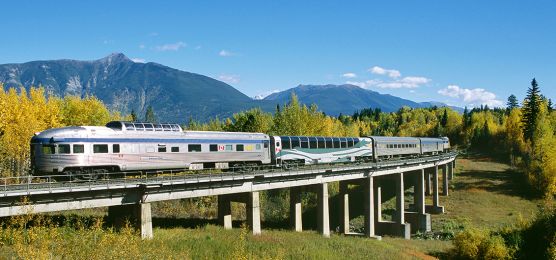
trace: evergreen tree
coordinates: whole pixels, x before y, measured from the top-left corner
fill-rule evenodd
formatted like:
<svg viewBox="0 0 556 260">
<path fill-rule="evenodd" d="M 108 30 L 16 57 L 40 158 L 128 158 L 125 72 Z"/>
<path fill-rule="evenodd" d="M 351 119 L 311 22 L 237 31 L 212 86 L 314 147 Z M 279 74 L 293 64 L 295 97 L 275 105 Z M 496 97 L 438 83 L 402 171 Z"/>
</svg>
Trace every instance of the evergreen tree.
<svg viewBox="0 0 556 260">
<path fill-rule="evenodd" d="M 535 78 L 532 79 L 531 86 L 527 91 L 527 95 L 523 103 L 523 115 L 522 119 L 523 125 L 524 138 L 531 141 L 534 134 L 534 130 L 537 122 L 540 109 L 540 105 L 542 104 L 542 100 L 539 87 Z"/>
<path fill-rule="evenodd" d="M 154 111 L 154 110 L 150 104 L 147 108 L 145 115 L 145 122 L 155 123 L 157 121 L 156 118 Z"/>
<path fill-rule="evenodd" d="M 137 120 L 137 115 L 134 109 L 132 109 L 130 116 L 131 116 L 131 120 L 132 122 L 136 122 Z"/>
<path fill-rule="evenodd" d="M 467 127 L 469 122 L 470 116 L 467 106 L 466 106 L 463 113 L 463 128 L 466 128 Z"/>
<path fill-rule="evenodd" d="M 511 94 L 508 98 L 507 104 L 507 108 L 508 112 L 515 108 L 517 108 L 519 105 L 517 99 L 515 95 Z"/>
<path fill-rule="evenodd" d="M 447 109 L 444 109 L 444 111 L 443 115 L 441 119 L 441 125 L 442 127 L 446 127 L 446 126 L 448 122 L 448 114 Z"/>
<path fill-rule="evenodd" d="M 554 108 L 553 109 L 553 104 L 551 100 L 552 99 L 548 99 L 548 103 L 547 106 L 548 112 L 552 112 Z"/>
</svg>

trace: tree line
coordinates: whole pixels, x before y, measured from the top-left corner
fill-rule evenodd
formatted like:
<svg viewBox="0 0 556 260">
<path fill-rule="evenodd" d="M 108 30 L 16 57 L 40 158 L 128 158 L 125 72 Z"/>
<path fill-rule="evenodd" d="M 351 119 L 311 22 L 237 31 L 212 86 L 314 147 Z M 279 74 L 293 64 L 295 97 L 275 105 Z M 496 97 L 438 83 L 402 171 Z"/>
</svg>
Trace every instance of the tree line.
<svg viewBox="0 0 556 260">
<path fill-rule="evenodd" d="M 395 112 L 387 113 L 375 108 L 362 109 L 350 115 L 329 116 L 320 111 L 315 104 L 308 106 L 300 103 L 296 95 L 292 95 L 289 103 L 278 105 L 273 113 L 262 111 L 259 107 L 240 112 L 227 119 L 214 118 L 206 122 L 190 121 L 182 128 L 192 130 L 202 130 L 244 132 L 260 132 L 272 135 L 345 136 L 369 136 L 373 135 L 392 136 L 448 136 L 452 144 L 462 150 L 475 150 L 504 157 L 514 166 L 522 170 L 527 176 L 532 187 L 543 194 L 551 195 L 556 192 L 556 163 L 551 159 L 556 158 L 555 144 L 556 114 L 553 108 L 552 101 L 541 94 L 537 81 L 533 79 L 521 107 L 516 95 L 509 95 L 506 108 L 491 108 L 483 106 L 470 109 L 466 108 L 462 114 L 448 107 L 412 108 L 404 107 Z M 17 89 L 12 88 L 5 90 L 0 84 L 0 170 L 4 177 L 23 174 L 30 155 L 29 142 L 34 133 L 50 128 L 77 125 L 103 125 L 111 120 L 139 120 L 135 110 L 128 115 L 122 115 L 117 112 L 112 112 L 97 98 L 90 96 L 86 97 L 68 96 L 61 98 L 50 95 L 41 87 L 33 88 L 28 92 L 23 88 Z M 144 120 L 154 122 L 156 118 L 154 109 L 150 106 L 146 111 Z"/>
</svg>

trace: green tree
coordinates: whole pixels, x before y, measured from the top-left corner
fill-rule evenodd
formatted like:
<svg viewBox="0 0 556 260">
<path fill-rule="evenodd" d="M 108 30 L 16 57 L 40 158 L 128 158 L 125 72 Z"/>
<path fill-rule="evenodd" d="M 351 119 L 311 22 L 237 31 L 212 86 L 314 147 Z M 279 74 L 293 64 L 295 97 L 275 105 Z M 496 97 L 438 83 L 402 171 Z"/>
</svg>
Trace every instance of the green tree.
<svg viewBox="0 0 556 260">
<path fill-rule="evenodd" d="M 132 109 L 130 116 L 131 116 L 131 120 L 132 122 L 136 122 L 137 120 L 137 115 L 134 109 Z"/>
<path fill-rule="evenodd" d="M 507 104 L 507 106 L 508 112 L 515 108 L 519 107 L 518 101 L 516 96 L 512 94 L 508 97 Z"/>
<path fill-rule="evenodd" d="M 157 120 L 154 111 L 153 107 L 150 105 L 149 104 L 145 113 L 145 122 L 155 123 Z"/>
<path fill-rule="evenodd" d="M 524 131 L 524 137 L 526 140 L 533 141 L 533 137 L 538 118 L 539 113 L 542 100 L 539 87 L 535 78 L 532 79 L 531 86 L 527 91 L 527 95 L 523 103 L 522 114 L 522 118 Z"/>
</svg>

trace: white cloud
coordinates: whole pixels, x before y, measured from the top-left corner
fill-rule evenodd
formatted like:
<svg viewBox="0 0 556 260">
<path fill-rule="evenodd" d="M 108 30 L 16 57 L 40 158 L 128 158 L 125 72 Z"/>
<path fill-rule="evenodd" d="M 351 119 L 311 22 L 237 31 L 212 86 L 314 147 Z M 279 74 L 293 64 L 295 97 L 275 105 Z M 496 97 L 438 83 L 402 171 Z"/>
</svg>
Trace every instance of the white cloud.
<svg viewBox="0 0 556 260">
<path fill-rule="evenodd" d="M 238 83 L 240 80 L 240 76 L 238 75 L 234 75 L 222 74 L 218 76 L 218 79 L 227 83 L 232 84 Z"/>
<path fill-rule="evenodd" d="M 377 66 L 375 66 L 367 70 L 373 74 L 382 75 L 386 75 L 391 78 L 397 78 L 401 77 L 401 73 L 397 70 L 393 69 L 387 69 Z"/>
<path fill-rule="evenodd" d="M 223 57 L 236 56 L 237 54 L 230 51 L 225 50 L 221 50 L 218 54 L 218 55 Z"/>
<path fill-rule="evenodd" d="M 389 88 L 393 89 L 404 88 L 417 88 L 421 86 L 422 85 L 429 83 L 431 80 L 427 78 L 423 77 L 417 77 L 412 76 L 408 77 L 405 77 L 401 79 L 389 82 L 385 82 L 383 83 L 377 84 L 377 87 L 382 88 Z"/>
<path fill-rule="evenodd" d="M 368 88 L 384 83 L 380 80 L 376 79 L 371 79 L 373 80 L 359 81 L 346 81 L 346 84 L 349 84 L 361 87 L 362 88 Z"/>
<path fill-rule="evenodd" d="M 140 49 L 144 49 L 147 47 L 143 44 L 140 44 L 139 47 Z"/>
<path fill-rule="evenodd" d="M 376 87 L 386 89 L 392 89 L 407 88 L 411 89 L 420 87 L 422 85 L 428 84 L 431 80 L 427 78 L 423 77 L 404 77 L 404 78 L 392 81 L 385 82 L 379 79 L 373 79 L 360 82 L 354 81 L 348 81 L 345 83 L 359 86 L 365 88 Z"/>
<path fill-rule="evenodd" d="M 492 107 L 499 107 L 503 105 L 503 102 L 497 99 L 495 94 L 484 89 L 480 88 L 471 89 L 461 88 L 456 85 L 450 85 L 445 88 L 438 91 L 439 94 L 445 96 L 462 100 L 464 102 L 472 106 L 485 105 Z"/>
<path fill-rule="evenodd" d="M 139 58 L 132 58 L 131 60 L 136 63 L 146 63 L 145 59 Z"/>
<path fill-rule="evenodd" d="M 198 50 L 199 50 L 203 47 L 200 45 L 197 46 L 193 49 Z"/>
<path fill-rule="evenodd" d="M 178 51 L 178 50 L 187 46 L 185 43 L 180 41 L 181 42 L 179 42 L 157 46 L 154 48 L 158 51 Z"/>
<path fill-rule="evenodd" d="M 151 34 L 150 32 L 148 36 L 151 37 L 155 37 L 159 35 L 157 32 L 152 32 Z"/>
<path fill-rule="evenodd" d="M 342 76 L 342 77 L 347 78 L 355 78 L 358 76 L 354 73 L 348 72 L 349 73 L 344 73 Z"/>
</svg>

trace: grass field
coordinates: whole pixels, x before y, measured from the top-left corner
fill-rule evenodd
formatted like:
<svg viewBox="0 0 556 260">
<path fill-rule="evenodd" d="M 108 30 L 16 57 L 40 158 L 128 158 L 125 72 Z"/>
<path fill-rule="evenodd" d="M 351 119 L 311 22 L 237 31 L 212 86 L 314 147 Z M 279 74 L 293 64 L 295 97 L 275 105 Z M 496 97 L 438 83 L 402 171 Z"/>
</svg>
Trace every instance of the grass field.
<svg viewBox="0 0 556 260">
<path fill-rule="evenodd" d="M 344 236 L 333 233 L 330 239 L 326 239 L 313 231 L 298 233 L 275 228 L 269 228 L 270 224 L 263 223 L 263 234 L 259 236 L 251 236 L 246 228 L 235 228 L 231 230 L 225 230 L 215 224 L 213 220 L 194 220 L 160 217 L 154 219 L 154 239 L 149 241 L 140 241 L 135 234 L 128 232 L 113 232 L 97 225 L 88 229 L 51 226 L 50 230 L 46 229 L 27 230 L 21 233 L 4 228 L 1 234 L 0 258 L 10 258 L 17 256 L 24 258 L 83 258 L 99 259 L 109 257 L 111 251 L 116 255 L 112 258 L 147 258 L 238 259 L 378 259 L 431 259 L 436 257 L 445 258 L 452 247 L 452 241 L 416 238 L 411 240 L 387 237 L 380 241 L 353 236 Z M 541 201 L 528 195 L 525 183 L 520 174 L 511 170 L 507 165 L 484 158 L 458 159 L 455 178 L 450 184 L 450 196 L 440 198 L 441 205 L 445 206 L 446 214 L 432 216 L 433 231 L 444 231 L 458 228 L 464 225 L 491 229 L 495 229 L 516 223 L 521 218 L 528 219 L 534 215 Z M 89 215 L 98 217 L 102 210 L 81 211 L 79 215 Z M 99 243 L 106 247 L 99 249 Z M 213 215 L 212 209 L 206 209 Z"/>
</svg>

